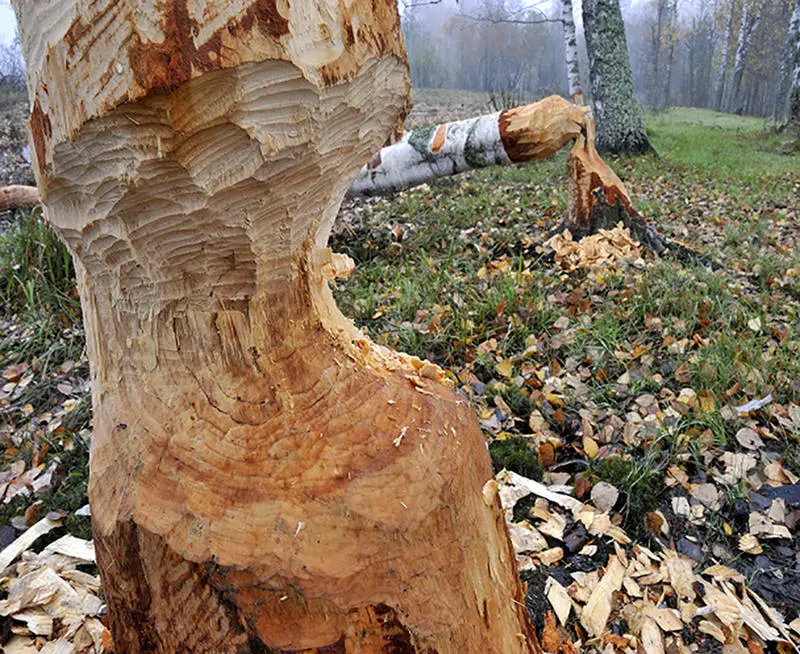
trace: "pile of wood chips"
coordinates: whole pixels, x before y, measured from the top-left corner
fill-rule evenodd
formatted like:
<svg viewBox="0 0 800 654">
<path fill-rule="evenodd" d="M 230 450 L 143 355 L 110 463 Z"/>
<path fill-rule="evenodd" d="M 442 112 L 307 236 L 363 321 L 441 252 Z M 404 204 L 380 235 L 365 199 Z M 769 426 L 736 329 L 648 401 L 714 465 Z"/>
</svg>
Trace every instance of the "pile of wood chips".
<svg viewBox="0 0 800 654">
<path fill-rule="evenodd" d="M 696 641 L 710 638 L 718 641 L 724 654 L 751 654 L 766 651 L 768 647 L 781 652 L 799 651 L 800 618 L 786 625 L 781 615 L 746 586 L 744 577 L 737 571 L 722 565 L 714 565 L 697 574 L 693 569 L 694 562 L 667 546 L 657 554 L 639 544 L 628 548 L 631 542 L 623 530 L 614 524 L 608 513 L 567 495 L 571 487 L 547 486 L 505 470 L 496 475 L 501 503 L 505 513 L 521 570 L 556 565 L 564 556 L 564 547 L 550 547 L 548 542 L 563 541 L 567 513 L 593 537 L 580 552 L 590 558 L 597 554 L 597 543 L 603 538 L 614 547 L 604 569 L 571 573 L 572 583 L 566 587 L 549 575 L 544 592 L 552 609 L 545 618 L 540 642 L 544 651 L 565 654 L 588 651 L 658 654 L 699 651 Z M 535 505 L 528 511 L 529 518 L 515 524 L 512 515 L 517 502 L 532 495 L 536 497 Z M 603 505 L 604 500 L 599 494 L 593 502 Z"/>
<path fill-rule="evenodd" d="M 628 229 L 624 227 L 621 222 L 611 230 L 601 230 L 596 234 L 585 237 L 579 241 L 574 241 L 571 232 L 567 229 L 549 239 L 545 244 L 554 250 L 557 264 L 565 271 L 569 272 L 580 268 L 589 269 L 615 264 L 623 260 L 631 262 L 637 265 L 643 265 L 641 245 L 632 237 Z"/>
<path fill-rule="evenodd" d="M 590 537 L 579 553 L 596 562 L 599 544 L 614 548 L 603 568 L 569 573 L 573 582 L 566 586 L 550 575 L 544 589 L 550 607 L 539 635 L 543 651 L 564 654 L 588 651 L 613 653 L 680 654 L 698 651 L 698 640 L 717 640 L 724 654 L 752 654 L 766 651 L 799 652 L 800 618 L 788 623 L 747 586 L 741 573 L 722 565 L 714 565 L 696 574 L 693 561 L 666 545 L 658 554 L 640 545 L 635 546 L 607 512 L 616 498 L 606 496 L 600 483 L 592 495 L 593 506 L 569 495 L 572 486 L 548 486 L 504 469 L 496 476 L 497 488 L 521 571 L 558 565 L 565 555 L 564 535 L 568 522 L 580 522 Z M 44 518 L 0 553 L 0 586 L 8 596 L 0 602 L 0 616 L 11 619 L 11 637 L 2 648 L 6 654 L 101 654 L 113 648 L 110 634 L 101 621 L 106 609 L 100 597 L 100 578 L 94 575 L 95 556 L 92 542 L 66 535 L 47 546 L 38 554 L 30 551 L 36 539 L 61 525 L 59 519 Z M 513 522 L 514 509 L 519 500 L 536 498 L 523 521 Z"/>
<path fill-rule="evenodd" d="M 112 638 L 100 619 L 107 610 L 100 596 L 100 579 L 95 574 L 95 554 L 92 542 L 66 535 L 53 542 L 37 554 L 29 550 L 37 538 L 60 526 L 60 521 L 44 518 L 1 552 L 0 586 L 8 597 L 0 602 L 0 622 L 7 626 L 10 618 L 11 637 L 1 648 L 5 654 L 98 654 L 112 650 Z M 9 564 L 8 559 L 20 556 L 19 560 Z"/>
</svg>

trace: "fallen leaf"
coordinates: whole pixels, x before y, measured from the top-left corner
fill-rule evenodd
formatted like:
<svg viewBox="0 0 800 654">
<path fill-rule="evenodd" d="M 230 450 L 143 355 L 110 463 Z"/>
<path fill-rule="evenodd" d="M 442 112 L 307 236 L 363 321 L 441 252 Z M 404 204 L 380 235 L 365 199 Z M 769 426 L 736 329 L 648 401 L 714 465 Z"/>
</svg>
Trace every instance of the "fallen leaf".
<svg viewBox="0 0 800 654">
<path fill-rule="evenodd" d="M 597 508 L 601 511 L 607 513 L 611 511 L 618 501 L 619 495 L 619 490 L 611 484 L 606 482 L 599 482 L 592 487 L 591 494 L 591 498 Z"/>
<path fill-rule="evenodd" d="M 740 429 L 736 434 L 736 438 L 740 445 L 746 449 L 753 450 L 763 448 L 764 444 L 757 432 L 750 428 L 745 427 Z"/>
</svg>

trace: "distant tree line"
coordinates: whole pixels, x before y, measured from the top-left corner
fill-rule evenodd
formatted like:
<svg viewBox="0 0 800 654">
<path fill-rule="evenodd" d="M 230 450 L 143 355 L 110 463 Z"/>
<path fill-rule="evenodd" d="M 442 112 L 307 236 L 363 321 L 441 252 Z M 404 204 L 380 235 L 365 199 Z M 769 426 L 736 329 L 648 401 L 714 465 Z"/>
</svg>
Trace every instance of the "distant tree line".
<svg viewBox="0 0 800 654">
<path fill-rule="evenodd" d="M 636 94 L 642 105 L 656 110 L 685 105 L 771 118 L 785 122 L 788 117 L 794 39 L 789 33 L 789 23 L 798 0 L 647 0 L 632 7 L 630 0 L 621 0 Z M 517 0 L 462 0 L 456 4 L 445 1 L 433 4 L 407 4 L 402 15 L 413 81 L 416 86 L 509 92 L 538 97 L 555 92 L 569 97 L 565 47 L 562 32 L 562 2 L 551 2 L 546 14 Z M 578 40 L 581 70 L 589 70 L 583 35 Z"/>
</svg>

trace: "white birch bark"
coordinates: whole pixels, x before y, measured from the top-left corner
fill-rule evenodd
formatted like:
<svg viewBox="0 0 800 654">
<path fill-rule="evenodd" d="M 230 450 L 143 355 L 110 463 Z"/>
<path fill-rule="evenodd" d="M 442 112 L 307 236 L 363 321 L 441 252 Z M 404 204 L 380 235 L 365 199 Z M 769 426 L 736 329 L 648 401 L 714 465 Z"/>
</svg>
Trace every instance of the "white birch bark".
<svg viewBox="0 0 800 654">
<path fill-rule="evenodd" d="M 789 102 L 789 122 L 800 130 L 800 0 L 797 0 L 790 24 L 790 34 L 793 35 L 792 60 L 791 65 L 792 73 Z"/>
<path fill-rule="evenodd" d="M 796 62 L 800 66 L 798 51 L 800 48 L 800 0 L 795 0 L 795 4 L 788 28 L 781 65 L 781 78 L 773 115 L 773 119 L 778 123 L 784 125 L 790 120 L 789 101 L 792 92 Z"/>
<path fill-rule="evenodd" d="M 583 104 L 583 95 L 579 65 L 578 46 L 575 27 L 572 0 L 562 0 L 562 19 L 566 56 L 567 75 L 570 97 L 575 104 Z"/>
<path fill-rule="evenodd" d="M 371 196 L 398 191 L 472 169 L 522 162 L 551 155 L 580 134 L 585 124 L 587 109 L 568 102 L 559 96 L 552 96 L 537 103 L 490 114 L 413 131 L 407 134 L 401 142 L 383 148 L 361 170 L 348 191 L 349 196 Z"/>
<path fill-rule="evenodd" d="M 728 0 L 729 4 L 723 39 L 723 47 L 717 91 L 716 107 L 720 112 L 724 108 L 723 103 L 725 96 L 725 90 L 727 74 L 727 69 L 729 53 L 729 48 L 733 19 L 734 0 Z"/>
<path fill-rule="evenodd" d="M 760 23 L 764 0 L 755 0 L 756 7 L 749 0 L 745 0 L 743 8 L 733 74 L 731 89 L 728 104 L 728 110 L 738 111 L 740 100 L 739 95 L 746 62 L 746 57 L 752 42 L 752 38 Z"/>
<path fill-rule="evenodd" d="M 380 194 L 409 188 L 438 178 L 455 174 L 471 169 L 495 165 L 506 165 L 511 162 L 503 147 L 499 130 L 500 111 L 492 114 L 441 125 L 437 128 L 426 128 L 407 133 L 402 141 L 383 148 L 361 171 L 349 190 L 351 196 Z M 439 140 L 443 144 L 437 148 Z"/>
</svg>

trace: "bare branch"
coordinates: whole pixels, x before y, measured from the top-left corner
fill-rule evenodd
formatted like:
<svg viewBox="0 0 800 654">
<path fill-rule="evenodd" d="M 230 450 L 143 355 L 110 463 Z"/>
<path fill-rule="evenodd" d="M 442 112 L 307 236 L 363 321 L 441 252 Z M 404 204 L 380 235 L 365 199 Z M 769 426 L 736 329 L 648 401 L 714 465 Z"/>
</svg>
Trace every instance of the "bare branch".
<svg viewBox="0 0 800 654">
<path fill-rule="evenodd" d="M 544 17 L 536 19 L 524 19 L 502 18 L 487 16 L 474 16 L 460 13 L 456 16 L 477 22 L 485 22 L 493 24 L 517 24 L 530 25 L 552 23 L 563 23 L 562 18 L 550 18 Z"/>
</svg>

